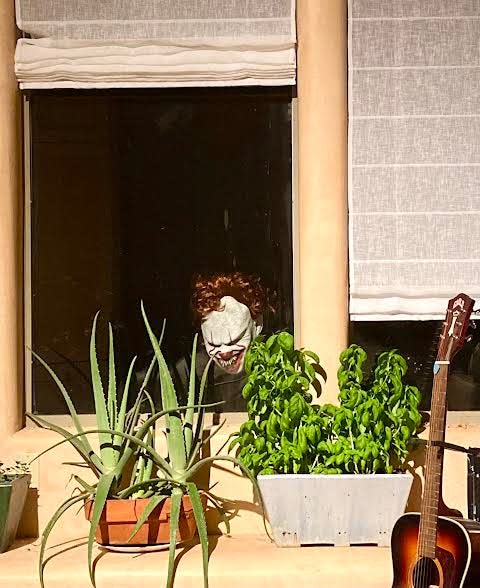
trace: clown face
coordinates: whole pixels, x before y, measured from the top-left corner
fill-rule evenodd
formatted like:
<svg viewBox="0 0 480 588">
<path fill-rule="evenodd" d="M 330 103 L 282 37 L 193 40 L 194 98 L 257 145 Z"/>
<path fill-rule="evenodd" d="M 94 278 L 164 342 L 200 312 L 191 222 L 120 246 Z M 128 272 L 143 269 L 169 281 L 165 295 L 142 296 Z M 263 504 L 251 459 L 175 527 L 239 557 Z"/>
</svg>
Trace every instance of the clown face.
<svg viewBox="0 0 480 588">
<path fill-rule="evenodd" d="M 239 374 L 243 369 L 246 352 L 251 342 L 261 332 L 261 324 L 257 324 L 253 319 L 247 306 L 239 302 L 231 296 L 224 296 L 221 300 L 220 310 L 210 312 L 202 322 L 201 329 L 207 353 L 215 362 L 221 368 L 229 374 Z"/>
</svg>

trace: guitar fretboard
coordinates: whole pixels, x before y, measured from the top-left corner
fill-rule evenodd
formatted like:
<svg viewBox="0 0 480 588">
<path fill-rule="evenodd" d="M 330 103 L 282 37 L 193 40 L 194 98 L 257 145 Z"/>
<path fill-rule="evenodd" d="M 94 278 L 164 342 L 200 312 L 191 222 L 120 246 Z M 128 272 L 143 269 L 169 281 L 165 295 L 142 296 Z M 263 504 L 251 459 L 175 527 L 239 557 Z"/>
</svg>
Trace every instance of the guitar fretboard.
<svg viewBox="0 0 480 588">
<path fill-rule="evenodd" d="M 446 410 L 446 393 L 448 370 L 448 364 L 437 364 L 438 370 L 435 376 L 432 393 L 429 440 L 426 451 L 424 495 L 422 503 L 418 547 L 418 554 L 422 557 L 434 558 L 436 554 L 438 512 L 441 488 L 443 461 L 443 448 L 436 446 L 432 442 L 443 442 L 445 438 Z"/>
</svg>

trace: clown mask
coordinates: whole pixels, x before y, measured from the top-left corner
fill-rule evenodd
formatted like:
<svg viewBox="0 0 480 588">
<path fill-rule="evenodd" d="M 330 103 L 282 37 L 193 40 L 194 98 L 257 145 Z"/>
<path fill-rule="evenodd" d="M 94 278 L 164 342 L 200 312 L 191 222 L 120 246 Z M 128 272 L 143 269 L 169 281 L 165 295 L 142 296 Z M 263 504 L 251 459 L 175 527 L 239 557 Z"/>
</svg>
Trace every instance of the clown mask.
<svg viewBox="0 0 480 588">
<path fill-rule="evenodd" d="M 246 352 L 253 339 L 260 333 L 262 326 L 253 319 L 247 306 L 239 302 L 231 296 L 223 296 L 220 301 L 220 309 L 209 313 L 202 322 L 201 329 L 207 353 L 225 372 L 232 374 L 239 374 L 243 369 Z"/>
</svg>

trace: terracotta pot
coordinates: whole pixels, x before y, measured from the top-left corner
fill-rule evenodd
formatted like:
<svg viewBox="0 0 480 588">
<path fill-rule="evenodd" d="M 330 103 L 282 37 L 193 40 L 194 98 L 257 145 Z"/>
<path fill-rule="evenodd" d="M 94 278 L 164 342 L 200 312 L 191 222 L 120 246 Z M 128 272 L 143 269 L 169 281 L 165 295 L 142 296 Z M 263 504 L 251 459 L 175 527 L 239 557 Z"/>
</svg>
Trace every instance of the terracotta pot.
<svg viewBox="0 0 480 588">
<path fill-rule="evenodd" d="M 138 519 L 151 499 L 108 499 L 104 509 L 96 533 L 96 541 L 101 545 L 148 545 L 170 543 L 170 519 L 171 501 L 169 497 L 155 508 L 144 523 L 130 541 L 128 541 Z M 176 541 L 187 541 L 194 537 L 197 529 L 191 502 L 189 496 L 183 496 Z M 85 504 L 85 516 L 90 521 L 93 510 L 93 500 L 87 500 Z M 204 511 L 206 507 L 206 497 L 202 495 L 201 498 Z"/>
</svg>

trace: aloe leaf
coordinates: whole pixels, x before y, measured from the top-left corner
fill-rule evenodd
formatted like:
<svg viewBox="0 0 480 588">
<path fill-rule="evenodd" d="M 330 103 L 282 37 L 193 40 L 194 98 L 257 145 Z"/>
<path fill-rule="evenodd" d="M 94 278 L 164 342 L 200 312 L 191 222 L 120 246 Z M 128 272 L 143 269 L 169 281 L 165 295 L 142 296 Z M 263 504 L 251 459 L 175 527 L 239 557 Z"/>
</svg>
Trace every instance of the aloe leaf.
<svg viewBox="0 0 480 588">
<path fill-rule="evenodd" d="M 84 491 L 92 495 L 94 495 L 96 491 L 96 486 L 97 485 L 93 486 L 84 481 L 83 479 L 76 475 L 73 475 L 73 479 L 82 487 Z"/>
<path fill-rule="evenodd" d="M 178 404 L 174 386 L 169 370 L 157 340 L 151 328 L 142 301 L 141 309 L 145 325 L 158 362 L 161 386 L 162 406 L 163 410 L 178 409 Z M 183 433 L 183 425 L 179 412 L 170 412 L 166 418 L 167 431 L 169 455 L 173 470 L 179 472 L 184 471 L 186 466 L 186 457 Z"/>
<path fill-rule="evenodd" d="M 142 481 L 144 481 L 144 477 L 145 463 L 146 459 L 144 455 L 140 455 L 138 459 L 138 465 L 136 471 L 135 482 Z"/>
<path fill-rule="evenodd" d="M 127 540 L 127 543 L 129 543 L 145 522 L 156 507 L 167 498 L 167 495 L 154 495 L 151 499 L 145 508 L 138 520 L 131 534 Z"/>
<path fill-rule="evenodd" d="M 150 394 L 145 390 L 143 392 L 148 402 L 150 407 L 150 411 L 151 415 L 155 414 L 155 406 L 152 398 Z"/>
<path fill-rule="evenodd" d="M 206 365 L 202 374 L 201 382 L 200 383 L 199 394 L 198 403 L 201 404 L 203 403 L 203 398 L 206 385 L 207 378 L 210 367 L 213 362 L 213 358 L 210 358 Z M 224 401 L 221 402 L 224 403 Z"/>
<path fill-rule="evenodd" d="M 143 480 L 148 480 L 151 478 L 153 469 L 153 462 L 150 458 L 146 462 L 144 470 L 142 477 Z M 150 446 L 154 449 L 153 441 L 154 437 L 154 433 L 151 429 L 148 434 L 146 442 Z"/>
<path fill-rule="evenodd" d="M 141 406 L 145 400 L 146 391 L 143 390 L 139 392 L 131 409 L 127 411 L 125 419 L 124 431 L 130 434 L 133 434 L 138 421 Z"/>
<path fill-rule="evenodd" d="M 142 403 L 146 400 L 150 403 L 152 415 L 156 412 L 153 401 L 149 393 L 147 392 L 146 387 L 150 378 L 153 369 L 157 361 L 155 355 L 154 355 L 152 359 L 136 399 L 134 405 L 127 413 L 125 423 L 125 430 L 129 433 L 133 432 L 138 420 Z M 162 333 L 161 337 L 163 337 L 163 329 Z"/>
<path fill-rule="evenodd" d="M 140 481 L 148 480 L 151 478 L 153 467 L 153 463 L 151 459 L 143 454 L 141 454 L 138 459 L 136 466 L 132 470 L 130 485 L 131 485 Z M 146 443 L 153 449 L 155 449 L 154 440 L 154 431 L 150 428 L 147 434 Z"/>
<path fill-rule="evenodd" d="M 144 438 L 149 428 L 157 421 L 166 414 L 173 412 L 183 412 L 189 408 L 198 409 L 205 409 L 217 406 L 224 404 L 224 401 L 217 402 L 206 404 L 196 404 L 191 407 L 187 406 L 181 406 L 177 409 L 163 410 L 155 414 L 148 418 L 138 430 L 135 435 L 140 438 Z"/>
<path fill-rule="evenodd" d="M 135 436 L 120 432 L 117 432 L 116 434 L 122 438 L 130 441 L 135 445 L 145 450 L 151 457 L 157 466 L 163 470 L 166 473 L 167 477 L 171 477 L 172 473 L 171 468 L 167 461 L 147 444 L 140 440 Z M 107 429 L 103 430 L 99 429 L 95 429 L 75 434 L 56 443 L 38 454 L 31 460 L 32 462 L 38 459 L 43 455 L 53 449 L 66 442 L 70 442 L 73 439 L 91 434 L 115 434 L 113 430 Z M 117 475 L 122 472 L 128 460 L 133 452 L 132 448 L 125 450 L 125 452 L 121 459 L 111 471 Z"/>
<path fill-rule="evenodd" d="M 216 456 L 207 457 L 195 463 L 192 467 L 187 470 L 187 479 L 192 479 L 201 468 L 207 465 L 212 464 L 216 461 L 225 461 L 235 464 L 246 476 L 251 482 L 258 497 L 260 506 L 262 513 L 263 522 L 266 533 L 269 538 L 273 540 L 270 532 L 266 524 L 265 508 L 261 492 L 257 481 L 248 468 L 247 469 L 240 460 L 231 456 L 221 455 Z"/>
<path fill-rule="evenodd" d="M 109 428 L 114 429 L 116 428 L 117 418 L 117 409 L 116 386 L 115 361 L 113 335 L 113 330 L 110 322 L 108 325 L 109 331 L 109 367 L 108 386 L 107 405 L 109 421 Z"/>
<path fill-rule="evenodd" d="M 149 393 L 145 390 L 144 389 L 143 393 L 149 405 L 150 411 L 150 416 L 152 416 L 156 414 L 155 412 L 155 408 L 153 400 Z M 155 440 L 153 435 L 154 431 L 154 423 L 150 425 L 149 425 L 146 431 L 148 434 L 152 434 L 151 441 L 153 447 L 154 443 L 154 439 Z M 138 430 L 139 430 L 142 425 L 141 424 L 138 428 Z M 145 431 L 145 427 L 143 430 Z M 149 418 L 151 417 L 146 417 Z"/>
<path fill-rule="evenodd" d="M 90 468 L 98 477 L 103 471 L 103 466 L 99 458 L 92 449 L 89 451 L 90 444 L 83 438 L 73 439 L 71 444 Z M 26 413 L 26 416 L 41 427 L 55 432 L 67 439 L 71 437 L 71 433 L 65 429 L 38 416 L 30 413 Z"/>
<path fill-rule="evenodd" d="M 183 492 L 180 488 L 173 488 L 171 496 L 171 506 L 169 523 L 170 527 L 170 535 L 169 554 L 167 580 L 167 588 L 172 588 L 174 580 L 174 572 L 175 554 L 177 539 L 177 534 L 179 523 L 180 510 L 181 508 Z"/>
<path fill-rule="evenodd" d="M 133 406 L 126 414 L 124 430 L 129 433 L 133 433 L 139 417 L 141 406 L 146 398 L 152 405 L 153 403 L 151 397 L 146 390 L 145 387 L 150 377 L 151 372 L 157 361 L 155 356 L 154 356 L 147 371 L 144 381 L 138 393 Z M 152 413 L 156 412 L 153 408 Z"/>
<path fill-rule="evenodd" d="M 146 389 L 148 385 L 150 378 L 154 368 L 157 361 L 156 356 L 154 355 L 150 363 L 146 373 L 144 379 L 140 388 L 140 392 Z"/>
<path fill-rule="evenodd" d="M 103 431 L 110 430 L 104 392 L 98 365 L 98 361 L 96 351 L 96 327 L 99 314 L 97 311 L 94 319 L 92 329 L 90 341 L 90 359 L 92 383 L 94 392 L 95 411 L 97 422 L 97 428 Z M 100 452 L 102 461 L 108 470 L 115 466 L 115 453 L 113 447 L 113 439 L 111 435 L 104 433 L 99 433 Z"/>
<path fill-rule="evenodd" d="M 78 468 L 89 469 L 90 466 L 86 463 L 82 462 L 70 461 L 62 461 L 62 465 L 66 465 L 73 466 Z"/>
<path fill-rule="evenodd" d="M 205 408 L 198 409 L 197 417 L 197 421 L 195 430 L 195 434 L 193 440 L 193 444 L 194 452 L 191 451 L 189 457 L 189 462 L 193 462 L 195 460 L 197 452 L 198 452 L 199 444 L 203 435 Z M 200 383 L 198 403 L 201 404 L 203 403 L 203 397 L 206 384 L 210 367 L 213 361 L 211 358 L 204 369 Z M 223 404 L 223 401 L 217 404 Z"/>
<path fill-rule="evenodd" d="M 145 390 L 147 386 L 151 376 L 153 370 L 157 361 L 155 353 L 150 364 L 143 381 L 140 391 Z M 166 321 L 164 318 L 162 325 L 162 329 L 158 341 L 159 346 L 161 346 L 163 341 L 165 330 L 166 325 Z"/>
<path fill-rule="evenodd" d="M 132 469 L 131 475 L 130 478 L 130 482 L 129 486 L 131 486 L 135 484 L 137 482 L 139 465 L 139 461 L 136 461 Z"/>
<path fill-rule="evenodd" d="M 214 507 L 217 511 L 221 520 L 225 525 L 227 534 L 230 535 L 231 533 L 231 527 L 229 518 L 228 518 L 226 509 L 223 508 L 215 497 L 209 492 L 205 490 L 205 493 Z"/>
<path fill-rule="evenodd" d="M 129 368 L 127 376 L 125 383 L 123 394 L 120 406 L 118 413 L 116 430 L 123 432 L 125 429 L 125 421 L 127 409 L 128 398 L 129 388 L 134 366 L 137 358 L 135 356 L 131 362 Z M 114 439 L 114 446 L 118 446 L 120 442 L 119 438 L 115 436 Z"/>
<path fill-rule="evenodd" d="M 192 505 L 202 550 L 204 584 L 204 588 L 208 588 L 208 577 L 209 551 L 208 536 L 205 515 L 199 492 L 195 484 L 189 481 L 186 486 Z"/>
<path fill-rule="evenodd" d="M 65 512 L 72 506 L 80 501 L 85 499 L 89 494 L 85 492 L 81 494 L 65 500 L 55 512 L 48 522 L 42 534 L 40 551 L 39 556 L 39 577 L 41 588 L 45 588 L 44 583 L 44 555 L 48 538 L 56 523 Z"/>
<path fill-rule="evenodd" d="M 187 404 L 192 406 L 195 402 L 196 362 L 198 334 L 195 334 L 192 351 L 190 370 L 189 386 L 188 399 Z M 193 438 L 193 428 L 194 408 L 187 410 L 185 414 L 184 433 L 186 455 L 189 456 L 191 450 Z"/>
<path fill-rule="evenodd" d="M 87 551 L 88 566 L 91 583 L 94 587 L 96 586 L 95 581 L 93 565 L 93 545 L 95 538 L 95 534 L 105 505 L 108 498 L 111 487 L 115 477 L 115 473 L 109 473 L 104 475 L 99 479 L 93 503 L 92 516 L 90 522 Z"/>
<path fill-rule="evenodd" d="M 37 354 L 33 351 L 31 351 L 32 355 L 36 358 L 47 371 L 61 392 L 71 416 L 75 428 L 79 433 L 83 432 L 83 428 L 73 403 L 63 384 L 52 368 Z M 93 448 L 91 446 L 88 441 L 85 441 L 88 453 L 94 454 Z"/>
<path fill-rule="evenodd" d="M 136 483 L 128 487 L 121 490 L 118 494 L 118 498 L 127 498 L 133 494 L 138 490 L 139 490 L 160 484 L 160 483 L 165 484 L 169 483 L 169 484 L 173 483 L 169 479 L 156 477 L 151 479 Z"/>
<path fill-rule="evenodd" d="M 158 420 L 163 416 L 172 411 L 161 411 L 148 418 L 142 426 L 136 431 L 135 436 L 137 439 L 142 440 L 154 424 Z M 212 407 L 217 406 L 224 403 L 223 401 L 214 403 L 202 405 L 195 405 L 191 408 L 208 408 Z M 119 463 L 120 467 L 124 467 L 131 455 L 131 451 L 128 455 L 126 454 L 121 458 Z M 188 406 L 183 406 L 178 408 L 178 411 L 183 411 L 189 408 Z M 152 442 L 151 447 L 155 450 L 154 442 Z M 169 471 L 169 475 L 173 475 L 171 469 Z M 144 391 L 144 394 L 150 395 Z M 154 439 L 154 436 L 151 438 Z"/>
<path fill-rule="evenodd" d="M 224 419 L 213 432 L 212 432 L 204 439 L 199 439 L 188 463 L 187 468 L 188 470 L 192 466 L 195 461 L 195 459 L 199 453 L 201 447 L 207 444 L 222 428 L 226 424 L 226 419 Z"/>
</svg>

